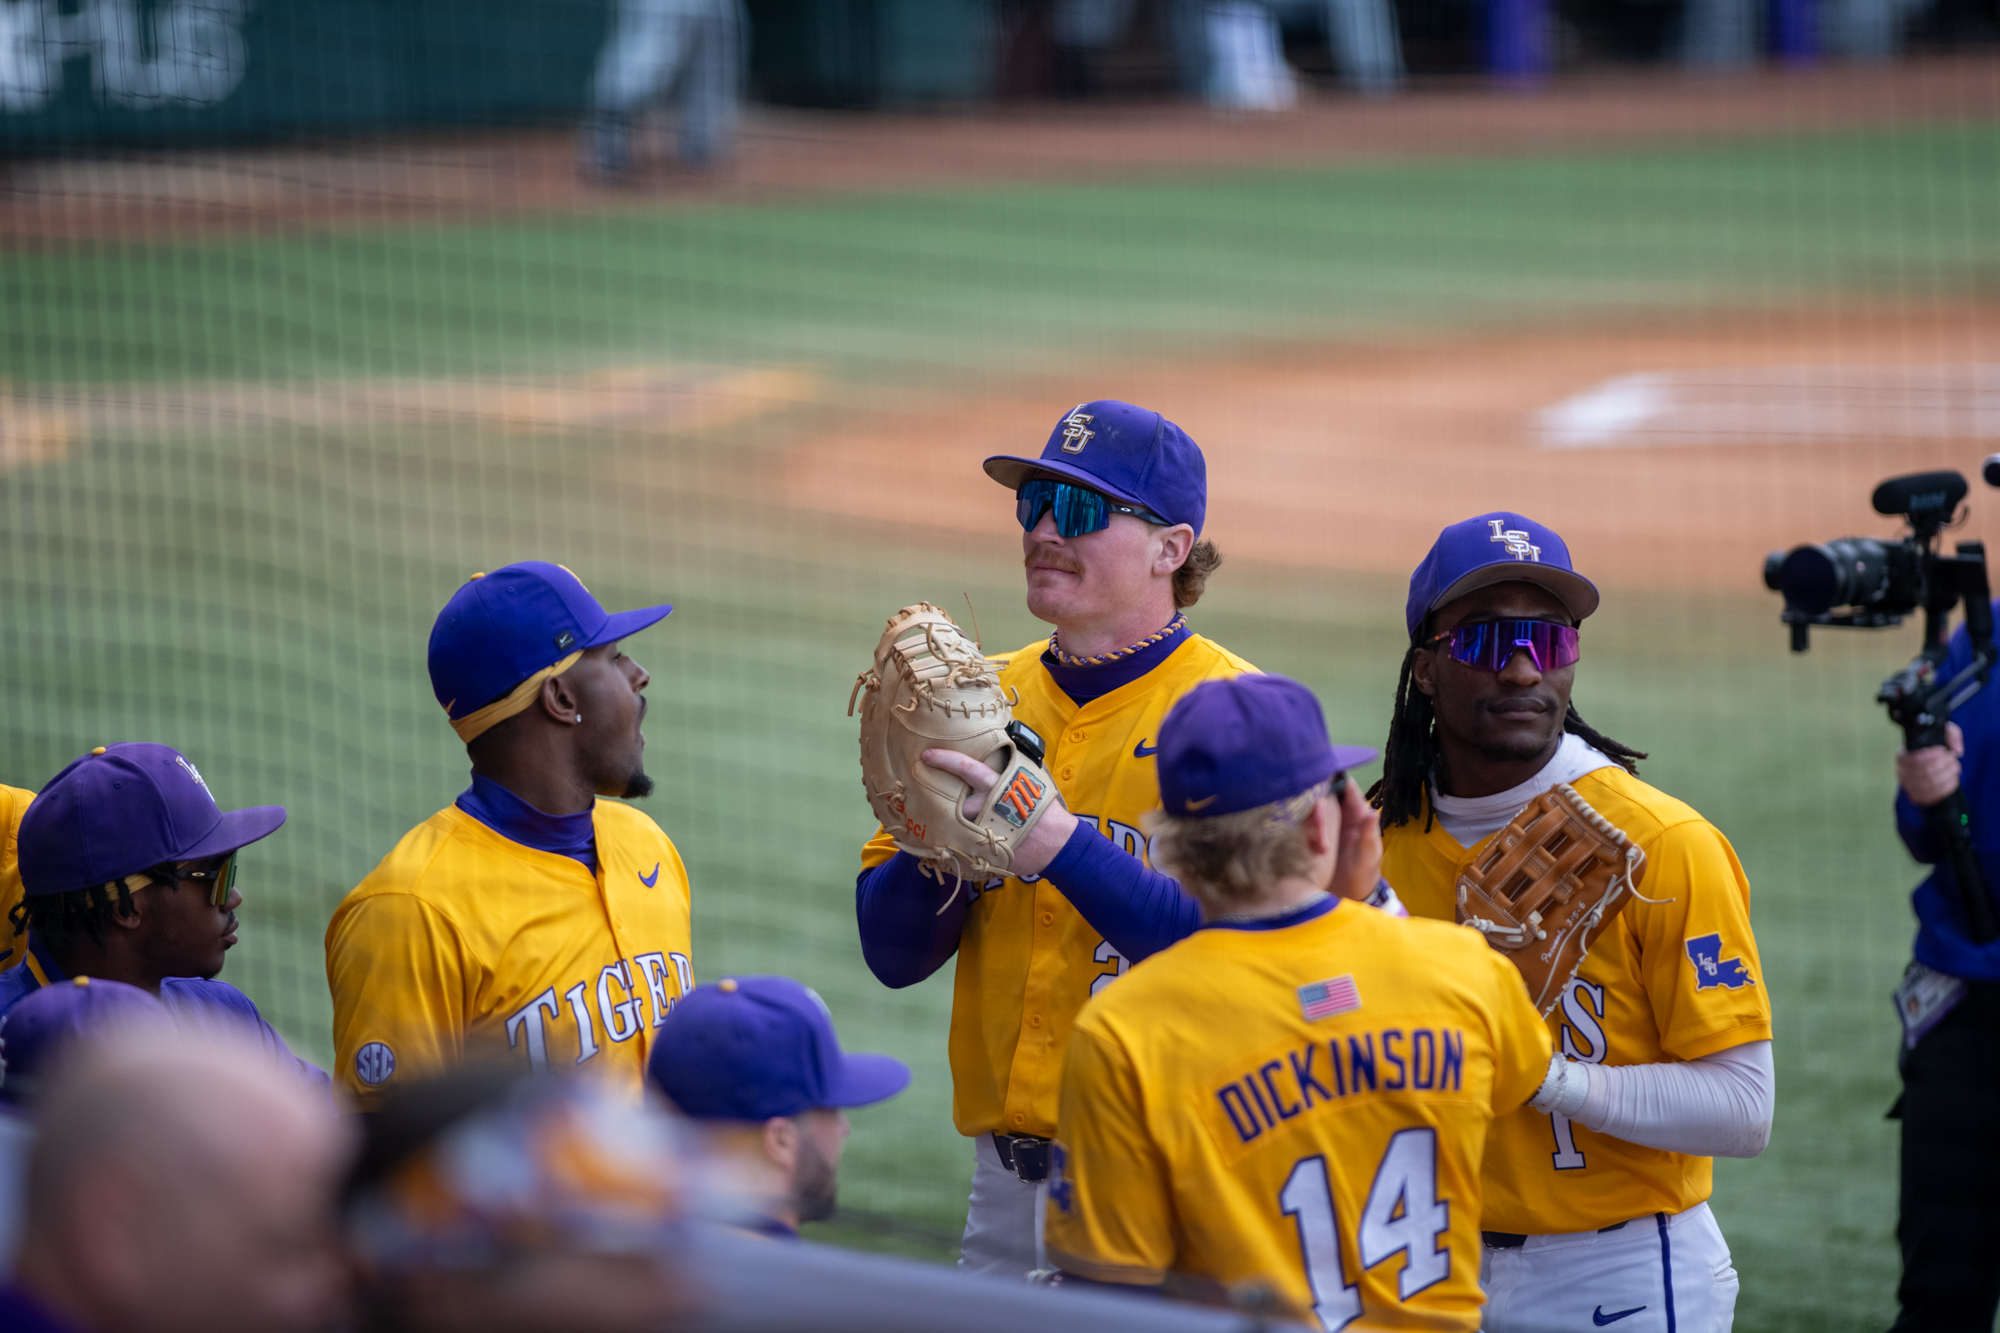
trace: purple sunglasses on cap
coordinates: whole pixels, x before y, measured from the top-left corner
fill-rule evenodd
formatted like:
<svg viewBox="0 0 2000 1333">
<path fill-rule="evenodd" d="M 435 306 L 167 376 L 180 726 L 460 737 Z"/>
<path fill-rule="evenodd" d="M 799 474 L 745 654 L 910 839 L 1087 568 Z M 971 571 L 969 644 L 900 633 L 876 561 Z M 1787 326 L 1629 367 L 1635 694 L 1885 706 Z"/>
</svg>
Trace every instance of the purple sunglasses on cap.
<svg viewBox="0 0 2000 1333">
<path fill-rule="evenodd" d="M 1574 664 L 1580 657 L 1578 627 L 1544 620 L 1512 619 L 1463 624 L 1432 637 L 1431 646 L 1448 639 L 1447 652 L 1453 660 L 1495 673 L 1504 670 L 1517 651 L 1526 651 L 1538 670 L 1546 672 Z"/>
</svg>

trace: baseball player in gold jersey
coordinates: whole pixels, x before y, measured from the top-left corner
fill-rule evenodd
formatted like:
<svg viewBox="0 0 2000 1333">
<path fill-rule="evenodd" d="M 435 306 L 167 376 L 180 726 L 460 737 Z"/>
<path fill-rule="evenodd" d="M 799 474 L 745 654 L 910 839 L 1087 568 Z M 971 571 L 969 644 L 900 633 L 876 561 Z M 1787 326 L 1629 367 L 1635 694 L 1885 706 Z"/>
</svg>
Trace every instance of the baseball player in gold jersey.
<svg viewBox="0 0 2000 1333">
<path fill-rule="evenodd" d="M 16 912 L 25 898 L 18 868 L 18 832 L 23 816 L 35 793 L 0 785 L 0 922 L 6 922 L 5 930 L 0 932 L 0 941 L 4 941 L 4 949 L 0 949 L 0 972 L 22 961 L 26 951 L 26 926 L 15 921 Z"/>
<path fill-rule="evenodd" d="M 1327 1330 L 1401 1328 L 1471 1331 L 1479 1327 L 1480 1167 L 1491 1123 L 1524 1104 L 1549 1073 L 1551 1040 L 1513 968 L 1467 929 L 1373 911 L 1328 892 L 1338 863 L 1371 879 L 1381 856 L 1372 817 L 1344 770 L 1374 758 L 1373 750 L 1329 746 L 1319 704 L 1304 686 L 1279 676 L 1249 676 L 1199 685 L 1176 705 L 1162 725 L 1158 766 L 1163 809 L 1148 817 L 1155 855 L 1201 903 L 1205 927 L 1147 960 L 1083 1009 L 1069 1037 L 1047 1211 L 1047 1254 L 1066 1276 L 1276 1303 Z"/>
<path fill-rule="evenodd" d="M 1375 800 L 1384 820 L 1385 872 L 1414 914 L 1452 919 L 1457 878 L 1490 836 L 1555 783 L 1566 783 L 1646 852 L 1642 893 L 1607 926 L 1547 1021 L 1562 1059 L 1531 1104 L 1497 1123 L 1485 1166 L 1485 1330 L 1508 1333 L 1618 1325 L 1620 1333 L 1709 1333 L 1731 1327 L 1737 1284 L 1727 1245 L 1708 1207 L 1714 1156 L 1755 1157 L 1769 1140 L 1773 1101 L 1770 1010 L 1749 916 L 1749 885 L 1727 839 L 1689 806 L 1637 780 L 1638 753 L 1588 728 L 1570 702 L 1582 621 L 1598 607 L 1598 591 L 1574 570 L 1561 537 L 1520 515 L 1500 511 L 1447 527 L 1413 576 L 1405 620 L 1411 637 Z"/>
<path fill-rule="evenodd" d="M 955 1124 L 975 1142 L 976 1167 L 961 1260 L 966 1271 L 1019 1277 L 1037 1267 L 1038 1196 L 1055 1127 L 1062 1048 L 1077 1010 L 1138 960 L 1198 925 L 1199 910 L 1171 878 L 1149 867 L 1142 819 L 1159 801 L 1154 765 L 1159 725 L 1172 704 L 1195 684 L 1252 670 L 1248 663 L 1191 631 L 1181 611 L 1195 602 L 1220 556 L 1201 536 L 1206 500 L 1205 463 L 1194 441 L 1157 413 L 1109 400 L 1083 404 L 1060 418 L 1039 458 L 993 457 L 984 464 L 989 475 L 1016 492 L 1030 611 L 1056 631 L 1007 657 L 1000 683 L 1020 696 L 1013 715 L 1046 743 L 1045 764 L 1064 800 L 1044 815 L 1014 862 L 1023 873 L 961 892 L 919 874 L 916 862 L 879 831 L 863 852 L 856 909 L 865 957 L 877 977 L 889 986 L 914 985 L 957 955 L 950 1042 Z M 986 766 L 954 753 L 931 751 L 925 761 L 957 774 L 981 794 L 995 781 Z"/>
<path fill-rule="evenodd" d="M 567 568 L 525 561 L 467 581 L 441 611 L 430 639 L 429 668 L 434 691 L 473 762 L 472 784 L 454 803 L 408 833 L 337 909 L 325 937 L 339 1080 L 365 1110 L 387 1089 L 482 1050 L 534 1068 L 592 1070 L 637 1097 L 655 1028 L 692 984 L 689 883 L 675 846 L 651 819 L 630 806 L 600 797 L 644 797 L 653 787 L 643 768 L 646 671 L 621 651 L 620 640 L 660 621 L 670 606 L 608 614 Z"/>
</svg>

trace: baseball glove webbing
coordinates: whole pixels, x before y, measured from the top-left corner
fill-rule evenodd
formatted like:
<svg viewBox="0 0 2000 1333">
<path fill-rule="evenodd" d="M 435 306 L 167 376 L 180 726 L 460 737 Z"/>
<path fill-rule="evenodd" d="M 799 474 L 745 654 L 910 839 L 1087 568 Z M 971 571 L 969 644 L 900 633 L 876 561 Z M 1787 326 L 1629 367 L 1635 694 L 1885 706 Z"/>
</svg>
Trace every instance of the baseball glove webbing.
<svg viewBox="0 0 2000 1333">
<path fill-rule="evenodd" d="M 1020 846 L 1060 794 L 1039 763 L 1039 746 L 1029 732 L 1013 723 L 1012 704 L 994 666 L 942 608 L 919 602 L 889 618 L 869 669 L 859 675 L 850 696 L 849 715 L 860 705 L 862 777 L 870 807 L 900 848 L 921 860 L 923 871 L 943 882 L 946 874 L 978 883 L 1010 873 Z M 951 749 L 978 760 L 994 770 L 999 778 L 971 816 L 964 808 L 972 792 L 964 780 L 921 762 L 925 749 Z"/>
<path fill-rule="evenodd" d="M 1636 893 L 1645 868 L 1645 853 L 1566 784 L 1558 784 L 1536 798 L 1492 838 L 1490 846 L 1457 880 L 1456 920 L 1481 932 L 1490 946 L 1506 955 L 1519 968 L 1537 1010 L 1546 1018 L 1586 958 L 1593 943 L 1630 901 Z"/>
</svg>

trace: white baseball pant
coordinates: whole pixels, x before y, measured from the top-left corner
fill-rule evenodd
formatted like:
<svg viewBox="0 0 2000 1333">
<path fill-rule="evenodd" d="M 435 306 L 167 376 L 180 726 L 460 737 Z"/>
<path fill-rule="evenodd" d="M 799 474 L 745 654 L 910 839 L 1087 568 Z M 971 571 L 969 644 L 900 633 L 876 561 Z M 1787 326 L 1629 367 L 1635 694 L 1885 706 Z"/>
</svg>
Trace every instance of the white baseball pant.
<svg viewBox="0 0 2000 1333">
<path fill-rule="evenodd" d="M 1648 1215 L 1606 1231 L 1530 1236 L 1519 1247 L 1484 1247 L 1481 1281 L 1487 1295 L 1482 1333 L 1570 1333 L 1579 1328 L 1614 1328 L 1619 1333 L 1726 1333 L 1731 1329 L 1739 1282 L 1726 1242 L 1706 1202 L 1679 1214 Z"/>
<path fill-rule="evenodd" d="M 990 1134 L 973 1139 L 975 1166 L 959 1266 L 965 1273 L 1019 1280 L 1044 1267 L 1043 1228 L 1044 1185 L 1025 1183 L 1002 1165 Z"/>
</svg>

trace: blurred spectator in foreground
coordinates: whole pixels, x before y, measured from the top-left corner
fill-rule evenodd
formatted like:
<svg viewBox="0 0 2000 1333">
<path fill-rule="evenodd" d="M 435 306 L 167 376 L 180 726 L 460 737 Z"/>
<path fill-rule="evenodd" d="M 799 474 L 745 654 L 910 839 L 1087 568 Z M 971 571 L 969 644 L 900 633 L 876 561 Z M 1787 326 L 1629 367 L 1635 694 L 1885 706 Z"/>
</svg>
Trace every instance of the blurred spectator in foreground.
<svg viewBox="0 0 2000 1333">
<path fill-rule="evenodd" d="M 611 23 L 593 75 L 583 148 L 584 172 L 614 181 L 634 171 L 634 136 L 639 119 L 654 103 L 671 100 L 678 114 L 680 161 L 689 168 L 708 168 L 727 158 L 733 150 L 741 94 L 745 23 L 740 0 L 613 0 Z"/>
<path fill-rule="evenodd" d="M 317 1084 L 328 1085 L 327 1075 L 293 1056 L 246 995 L 216 978 L 237 938 L 237 910 L 244 900 L 234 885 L 239 852 L 279 829 L 287 816 L 280 805 L 222 812 L 196 766 L 173 748 L 151 742 L 101 746 L 72 763 L 46 785 L 20 822 L 18 852 L 25 897 L 16 911 L 15 924 L 29 936 L 27 957 L 0 974 L 0 1015 L 35 990 L 83 975 L 126 983 L 156 995 L 174 1014 L 235 1024 Z"/>
<path fill-rule="evenodd" d="M 397 1087 L 366 1120 L 364 1148 L 345 1189 L 345 1229 L 362 1278 L 362 1329 L 374 1333 L 632 1333 L 655 1328 L 688 1306 L 687 1287 L 666 1262 L 679 1243 L 683 1171 L 666 1115 L 611 1096 L 588 1079 L 565 1081 L 499 1066 L 472 1065 Z"/>
<path fill-rule="evenodd" d="M 810 988 L 782 976 L 744 976 L 701 986 L 679 1001 L 655 1033 L 647 1080 L 692 1120 L 722 1201 L 743 1200 L 748 1215 L 731 1219 L 749 1231 L 796 1240 L 801 1221 L 823 1221 L 835 1213 L 839 1163 L 850 1126 L 844 1109 L 883 1101 L 902 1091 L 910 1082 L 909 1068 L 891 1056 L 842 1052 L 826 1006 Z"/>
<path fill-rule="evenodd" d="M 0 1289 L 0 1327 L 19 1333 L 300 1333 L 336 1327 L 345 1308 L 342 1274 L 330 1224 L 334 1190 L 347 1156 L 342 1123 L 292 1075 L 231 1032 L 201 1034 L 148 1032 L 110 1036 L 67 1061 L 37 1098 L 24 1230 L 12 1285 Z"/>
<path fill-rule="evenodd" d="M 0 1279 L 10 1273 L 25 1205 L 28 1159 L 33 1140 L 31 1116 L 34 1100 L 81 1037 L 103 1035 L 150 1023 L 160 1030 L 172 1023 L 166 1009 L 152 994 L 122 983 L 79 977 L 68 983 L 45 987 L 27 996 L 0 1019 Z"/>
<path fill-rule="evenodd" d="M 1274 1328 L 1267 1320 L 1117 1294 L 1060 1292 L 968 1276 L 927 1264 L 801 1242 L 787 1245 L 693 1220 L 701 1135 L 679 1140 L 680 1119 L 606 1095 L 596 1082 L 470 1065 L 396 1088 L 366 1120 L 366 1141 L 345 1193 L 346 1228 L 363 1287 L 358 1333 L 632 1333 L 670 1328 L 692 1333 L 930 1333 L 946 1327 L 967 1333 L 1244 1333 Z M 828 1069 L 846 1071 L 852 1063 L 901 1087 L 901 1069 L 879 1057 L 843 1056 Z M 698 988 L 674 1012 L 713 990 L 720 984 Z"/>
</svg>

